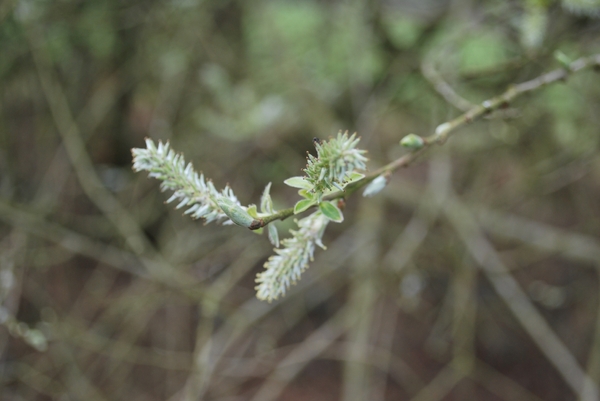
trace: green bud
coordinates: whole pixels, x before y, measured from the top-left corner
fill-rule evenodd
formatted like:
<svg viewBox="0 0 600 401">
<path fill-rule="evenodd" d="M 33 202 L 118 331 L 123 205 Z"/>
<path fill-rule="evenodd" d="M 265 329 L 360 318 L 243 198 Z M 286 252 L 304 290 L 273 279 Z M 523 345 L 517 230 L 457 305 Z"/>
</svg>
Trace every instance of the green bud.
<svg viewBox="0 0 600 401">
<path fill-rule="evenodd" d="M 231 200 L 225 197 L 220 197 L 215 200 L 218 205 L 227 216 L 237 225 L 249 228 L 254 220 L 248 213 L 237 204 Z"/>
<path fill-rule="evenodd" d="M 411 133 L 404 137 L 400 142 L 401 146 L 405 147 L 409 149 L 416 150 L 420 149 L 424 146 L 425 142 L 423 138 L 417 135 Z"/>
<path fill-rule="evenodd" d="M 568 70 L 570 69 L 570 65 L 572 61 L 568 56 L 559 50 L 556 50 L 553 54 L 554 58 L 562 65 L 562 67 Z"/>
</svg>

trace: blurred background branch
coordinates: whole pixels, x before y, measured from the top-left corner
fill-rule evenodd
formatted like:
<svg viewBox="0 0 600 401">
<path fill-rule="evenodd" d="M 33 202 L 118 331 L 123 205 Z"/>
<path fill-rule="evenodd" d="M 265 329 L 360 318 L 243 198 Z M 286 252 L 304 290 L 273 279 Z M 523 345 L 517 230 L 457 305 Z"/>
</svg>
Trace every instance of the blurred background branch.
<svg viewBox="0 0 600 401">
<path fill-rule="evenodd" d="M 585 55 L 600 54 L 600 5 L 596 0 L 508 1 L 255 1 L 90 1 L 50 2 L 11 0 L 0 2 L 0 395 L 6 400 L 185 400 L 352 400 L 517 399 L 532 400 L 596 399 L 600 373 L 599 291 L 600 231 L 599 85 L 597 72 L 571 73 L 599 62 Z M 295 203 L 297 192 L 281 184 L 287 177 L 301 175 L 313 137 L 327 138 L 341 130 L 357 131 L 370 160 L 368 173 L 374 178 L 391 164 L 398 170 L 374 198 L 348 197 L 342 224 L 332 225 L 323 239 L 328 251 L 317 251 L 310 269 L 282 300 L 269 304 L 255 299 L 254 278 L 272 251 L 266 237 L 229 227 L 204 226 L 168 206 L 156 183 L 132 172 L 130 148 L 144 145 L 144 138 L 169 141 L 222 189 L 228 182 L 244 205 L 257 200 L 270 181 L 275 211 Z M 399 141 L 411 132 L 427 137 L 428 153 L 401 148 Z M 442 147 L 428 147 L 458 126 L 461 131 Z M 294 227 L 292 219 L 273 222 L 282 234 Z"/>
</svg>

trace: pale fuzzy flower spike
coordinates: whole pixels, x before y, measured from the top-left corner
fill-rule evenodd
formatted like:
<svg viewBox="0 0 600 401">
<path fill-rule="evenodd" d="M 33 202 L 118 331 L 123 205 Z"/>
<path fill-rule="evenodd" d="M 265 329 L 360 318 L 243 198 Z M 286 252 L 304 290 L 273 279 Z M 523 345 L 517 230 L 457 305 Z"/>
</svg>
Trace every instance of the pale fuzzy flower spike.
<svg viewBox="0 0 600 401">
<path fill-rule="evenodd" d="M 277 253 L 270 257 L 264 265 L 265 270 L 257 275 L 256 282 L 257 298 L 271 302 L 284 294 L 289 286 L 297 281 L 313 259 L 315 244 L 324 249 L 326 249 L 321 240 L 329 219 L 318 211 L 298 221 L 299 230 L 290 230 L 292 237 L 282 240 L 282 248 L 273 250 Z"/>
<path fill-rule="evenodd" d="M 228 185 L 219 193 L 211 181 L 206 181 L 203 175 L 195 172 L 191 163 L 186 164 L 182 155 L 176 153 L 170 148 L 170 144 L 159 142 L 157 147 L 151 139 L 146 139 L 146 149 L 136 148 L 132 149 L 133 161 L 133 170 L 137 172 L 142 171 L 149 171 L 149 176 L 162 181 L 160 186 L 162 191 L 170 190 L 174 191 L 173 195 L 168 199 L 167 204 L 178 199 L 179 203 L 176 208 L 188 207 L 185 213 L 196 219 L 204 218 L 206 223 L 227 219 L 223 224 L 232 224 L 232 222 L 215 201 L 223 196 L 241 207 L 240 203 Z"/>
<path fill-rule="evenodd" d="M 320 143 L 315 144 L 318 156 L 316 157 L 309 154 L 307 167 L 304 170 L 306 174 L 306 180 L 313 184 L 314 192 L 320 195 L 326 190 L 333 190 L 332 186 L 342 191 L 344 185 L 354 170 L 366 170 L 365 163 L 368 159 L 364 156 L 365 150 L 355 149 L 360 139 L 354 134 L 349 137 L 347 131 L 343 133 L 340 131 L 336 137 Z"/>
</svg>

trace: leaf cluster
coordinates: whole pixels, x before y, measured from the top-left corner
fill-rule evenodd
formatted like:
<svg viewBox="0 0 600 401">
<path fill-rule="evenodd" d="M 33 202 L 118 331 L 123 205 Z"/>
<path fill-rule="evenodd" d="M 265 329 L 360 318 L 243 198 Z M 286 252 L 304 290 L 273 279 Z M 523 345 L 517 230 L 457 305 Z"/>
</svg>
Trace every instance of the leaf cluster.
<svg viewBox="0 0 600 401">
<path fill-rule="evenodd" d="M 322 201 L 323 197 L 336 189 L 342 191 L 349 184 L 361 179 L 365 176 L 355 170 L 366 170 L 365 163 L 368 159 L 364 156 L 365 150 L 356 149 L 356 146 L 360 140 L 355 134 L 349 136 L 347 131 L 343 133 L 340 131 L 335 138 L 325 141 L 321 141 L 315 138 L 315 145 L 317 152 L 317 156 L 309 154 L 307 158 L 307 167 L 303 170 L 307 175 L 303 177 L 291 177 L 283 182 L 289 186 L 300 189 L 298 194 L 305 198 L 295 203 L 294 213 L 297 214 L 317 205 L 323 214 L 335 222 L 343 221 L 342 211 L 334 203 Z"/>
<path fill-rule="evenodd" d="M 269 241 L 275 246 L 275 254 L 264 264 L 265 270 L 257 275 L 257 297 L 263 300 L 272 301 L 284 294 L 289 286 L 297 281 L 302 273 L 313 259 L 315 244 L 325 249 L 321 240 L 329 221 L 341 223 L 345 217 L 335 201 L 323 200 L 323 196 L 329 194 L 336 188 L 343 191 L 345 186 L 352 182 L 362 179 L 364 175 L 355 170 L 366 170 L 364 151 L 356 148 L 360 139 L 355 134 L 351 136 L 340 131 L 336 138 L 316 143 L 317 156 L 309 155 L 304 177 L 293 177 L 283 181 L 289 186 L 300 188 L 299 194 L 304 198 L 297 202 L 294 208 L 294 214 L 299 214 L 314 206 L 319 208 L 304 219 L 296 220 L 299 230 L 290 230 L 292 237 L 282 240 L 283 247 L 279 249 L 280 242 L 277 229 L 274 224 L 267 224 Z M 146 149 L 133 149 L 133 170 L 138 171 L 149 171 L 151 177 L 161 180 L 161 189 L 175 191 L 168 201 L 179 200 L 177 208 L 188 207 L 185 214 L 189 214 L 194 218 L 203 218 L 208 222 L 225 220 L 224 224 L 234 224 L 248 228 L 254 228 L 255 222 L 277 215 L 270 194 L 271 183 L 268 184 L 262 194 L 259 211 L 257 205 L 242 206 L 228 185 L 219 193 L 210 180 L 206 181 L 203 175 L 195 172 L 191 163 L 186 165 L 183 157 L 172 150 L 169 144 L 160 143 L 156 146 L 152 140 L 146 139 Z"/>
</svg>

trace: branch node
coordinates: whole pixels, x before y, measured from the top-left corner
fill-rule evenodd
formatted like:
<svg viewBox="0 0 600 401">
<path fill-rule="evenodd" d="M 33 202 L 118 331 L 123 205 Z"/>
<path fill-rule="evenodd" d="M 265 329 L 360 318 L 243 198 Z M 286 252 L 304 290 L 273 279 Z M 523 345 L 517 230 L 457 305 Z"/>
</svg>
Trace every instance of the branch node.
<svg viewBox="0 0 600 401">
<path fill-rule="evenodd" d="M 265 226 L 264 220 L 262 219 L 256 219 L 254 220 L 253 220 L 248 228 L 251 230 L 256 230 L 261 228 Z"/>
</svg>

